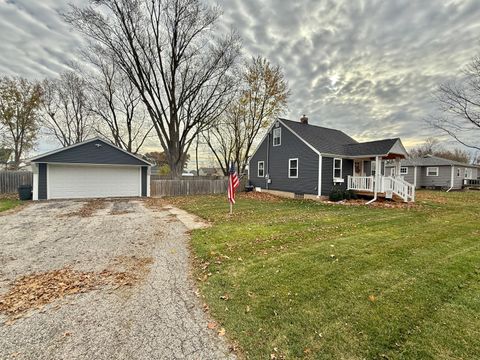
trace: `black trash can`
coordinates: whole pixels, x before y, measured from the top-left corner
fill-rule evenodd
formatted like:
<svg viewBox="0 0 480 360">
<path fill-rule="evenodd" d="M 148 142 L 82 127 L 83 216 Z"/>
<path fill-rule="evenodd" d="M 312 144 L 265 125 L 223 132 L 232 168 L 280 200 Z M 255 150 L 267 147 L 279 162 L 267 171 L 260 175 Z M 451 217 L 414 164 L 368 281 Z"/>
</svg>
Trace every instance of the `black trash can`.
<svg viewBox="0 0 480 360">
<path fill-rule="evenodd" d="M 31 200 L 32 198 L 32 186 L 30 185 L 21 185 L 18 187 L 18 191 L 19 199 L 22 200 Z"/>
</svg>

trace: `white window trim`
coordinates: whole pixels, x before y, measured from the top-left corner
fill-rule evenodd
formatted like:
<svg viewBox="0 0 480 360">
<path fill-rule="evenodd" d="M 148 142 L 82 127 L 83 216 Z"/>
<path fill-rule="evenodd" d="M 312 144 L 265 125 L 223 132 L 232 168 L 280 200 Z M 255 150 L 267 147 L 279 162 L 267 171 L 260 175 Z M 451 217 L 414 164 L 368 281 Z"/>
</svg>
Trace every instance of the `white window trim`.
<svg viewBox="0 0 480 360">
<path fill-rule="evenodd" d="M 396 168 L 394 167 L 393 166 L 390 170 L 390 175 L 391 177 L 395 177 Z"/>
<path fill-rule="evenodd" d="M 281 144 L 281 127 L 277 127 L 279 128 L 274 128 L 273 131 L 273 144 L 274 148 L 276 146 L 280 146 Z M 275 144 L 275 133 L 278 129 L 279 136 L 278 137 L 279 141 L 278 144 Z"/>
<path fill-rule="evenodd" d="M 298 178 L 299 170 L 299 162 L 298 158 L 290 158 L 288 162 L 288 178 Z M 297 165 L 296 168 L 296 176 L 291 176 L 291 172 L 290 172 L 292 168 L 291 167 L 291 162 L 294 160 L 296 160 Z"/>
<path fill-rule="evenodd" d="M 429 177 L 438 177 L 439 175 L 439 167 L 427 167 L 426 176 Z M 429 175 L 430 170 L 434 170 L 433 169 L 435 170 L 436 174 L 434 175 Z"/>
<path fill-rule="evenodd" d="M 264 161 L 258 161 L 257 166 L 257 177 L 264 178 L 265 176 L 265 166 Z M 262 167 L 262 169 L 263 175 L 260 175 L 260 164 L 264 165 Z"/>
<path fill-rule="evenodd" d="M 400 175 L 407 175 L 408 173 L 408 167 L 404 166 L 402 167 L 400 167 Z M 403 169 L 407 170 L 404 172 L 402 172 L 402 168 Z"/>
<path fill-rule="evenodd" d="M 333 178 L 336 183 L 338 180 L 343 181 L 343 170 L 342 172 L 343 164 L 343 159 L 341 158 L 334 158 L 333 163 Z M 340 177 L 335 177 L 335 170 L 338 169 L 340 170 Z M 336 168 L 335 166 L 336 160 L 339 160 L 340 162 L 340 168 Z"/>
</svg>

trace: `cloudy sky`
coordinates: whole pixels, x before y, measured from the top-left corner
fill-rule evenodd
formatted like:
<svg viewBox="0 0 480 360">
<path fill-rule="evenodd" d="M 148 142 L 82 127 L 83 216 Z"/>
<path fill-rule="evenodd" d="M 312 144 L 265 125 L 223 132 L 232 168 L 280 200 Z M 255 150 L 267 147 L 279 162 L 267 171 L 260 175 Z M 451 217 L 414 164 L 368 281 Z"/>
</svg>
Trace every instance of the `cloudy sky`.
<svg viewBox="0 0 480 360">
<path fill-rule="evenodd" d="M 243 37 L 246 54 L 263 56 L 283 68 L 291 90 L 289 109 L 285 116 L 296 120 L 304 113 L 309 116 L 311 123 L 341 129 L 359 140 L 370 140 L 388 137 L 401 137 L 406 146 L 410 147 L 435 134 L 423 121 L 435 110 L 432 94 L 437 85 L 456 76 L 472 57 L 480 53 L 480 0 L 361 0 L 223 0 L 218 3 L 225 9 L 221 27 L 235 27 Z M 0 0 L 0 75 L 19 75 L 31 78 L 54 77 L 76 59 L 76 52 L 82 42 L 81 37 L 64 24 L 57 13 L 73 0 Z M 54 145 L 41 142 L 40 150 Z"/>
</svg>

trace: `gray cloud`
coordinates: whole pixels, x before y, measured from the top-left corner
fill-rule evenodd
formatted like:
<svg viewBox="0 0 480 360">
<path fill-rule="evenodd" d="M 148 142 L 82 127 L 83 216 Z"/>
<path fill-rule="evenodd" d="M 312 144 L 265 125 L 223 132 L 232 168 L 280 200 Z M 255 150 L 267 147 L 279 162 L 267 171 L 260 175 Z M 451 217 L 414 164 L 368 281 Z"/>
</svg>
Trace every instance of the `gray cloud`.
<svg viewBox="0 0 480 360">
<path fill-rule="evenodd" d="M 480 16 L 480 4 L 478 0 L 450 1 L 396 0 L 389 1 L 311 0 L 296 1 L 286 0 L 223 0 L 220 5 L 224 8 L 221 29 L 236 28 L 244 40 L 245 54 L 250 55 L 262 55 L 283 68 L 292 91 L 287 116 L 295 120 L 304 113 L 308 114 L 312 123 L 339 128 L 362 140 L 400 136 L 407 145 L 412 145 L 433 134 L 422 120 L 434 111 L 435 105 L 432 100 L 432 93 L 438 84 L 454 77 L 479 50 Z M 19 75 L 35 78 L 54 76 L 67 68 L 69 63 L 76 59 L 76 52 L 82 41 L 59 17 L 58 12 L 65 9 L 67 1 L 55 0 L 10 0 L 0 2 L 0 74 Z"/>
</svg>

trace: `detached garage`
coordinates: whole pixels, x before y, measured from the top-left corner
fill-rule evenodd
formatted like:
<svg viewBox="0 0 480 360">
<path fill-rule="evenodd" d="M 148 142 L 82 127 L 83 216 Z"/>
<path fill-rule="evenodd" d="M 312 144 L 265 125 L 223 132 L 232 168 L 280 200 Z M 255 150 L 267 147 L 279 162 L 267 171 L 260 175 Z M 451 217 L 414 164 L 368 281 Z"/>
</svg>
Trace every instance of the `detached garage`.
<svg viewBox="0 0 480 360">
<path fill-rule="evenodd" d="M 96 138 L 87 141 L 37 156 L 31 159 L 34 171 L 33 182 L 33 200 L 84 198 L 119 197 L 137 197 L 150 195 L 150 168 L 151 164 L 136 156 L 100 138 Z"/>
</svg>

